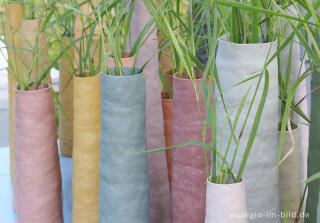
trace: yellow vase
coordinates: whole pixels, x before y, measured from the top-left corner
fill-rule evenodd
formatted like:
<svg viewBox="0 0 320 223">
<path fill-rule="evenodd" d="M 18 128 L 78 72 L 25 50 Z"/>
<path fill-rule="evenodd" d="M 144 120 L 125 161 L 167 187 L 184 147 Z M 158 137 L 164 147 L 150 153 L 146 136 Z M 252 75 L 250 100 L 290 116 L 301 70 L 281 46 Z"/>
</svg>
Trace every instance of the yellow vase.
<svg viewBox="0 0 320 223">
<path fill-rule="evenodd" d="M 99 223 L 99 170 L 100 148 L 100 128 L 101 130 L 100 117 L 100 75 L 96 75 L 89 77 L 75 77 L 74 82 L 74 109 L 73 156 L 73 181 L 72 185 L 73 199 L 73 205 L 72 216 L 73 222 L 82 223 Z"/>
<path fill-rule="evenodd" d="M 72 75 L 74 71 L 72 62 L 74 57 L 74 48 L 71 48 L 67 51 L 68 57 L 64 55 L 59 62 L 60 79 L 59 86 L 59 95 L 62 108 L 59 108 L 59 144 L 60 152 L 63 156 L 67 156 L 72 157 L 73 139 L 73 75 Z M 63 45 L 67 46 L 71 43 L 69 39 L 63 39 Z"/>
</svg>

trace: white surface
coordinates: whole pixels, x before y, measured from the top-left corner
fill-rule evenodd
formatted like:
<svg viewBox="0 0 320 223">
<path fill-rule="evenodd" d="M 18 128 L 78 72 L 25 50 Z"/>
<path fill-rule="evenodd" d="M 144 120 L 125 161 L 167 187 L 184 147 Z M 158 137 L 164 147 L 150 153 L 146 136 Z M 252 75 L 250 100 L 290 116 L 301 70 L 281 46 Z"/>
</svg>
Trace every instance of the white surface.
<svg viewBox="0 0 320 223">
<path fill-rule="evenodd" d="M 0 223 L 16 223 L 16 215 L 12 208 L 12 187 L 10 177 L 10 155 L 8 147 L 0 148 Z M 64 223 L 72 223 L 72 159 L 61 156 L 60 160 L 62 172 L 62 178 L 63 186 L 62 184 L 63 192 L 62 194 L 63 198 L 63 207 Z"/>
<path fill-rule="evenodd" d="M 206 216 L 205 223 L 247 223 L 248 221 L 246 206 L 245 181 L 235 184 L 231 182 L 228 184 L 215 184 L 207 181 L 206 206 Z"/>
</svg>

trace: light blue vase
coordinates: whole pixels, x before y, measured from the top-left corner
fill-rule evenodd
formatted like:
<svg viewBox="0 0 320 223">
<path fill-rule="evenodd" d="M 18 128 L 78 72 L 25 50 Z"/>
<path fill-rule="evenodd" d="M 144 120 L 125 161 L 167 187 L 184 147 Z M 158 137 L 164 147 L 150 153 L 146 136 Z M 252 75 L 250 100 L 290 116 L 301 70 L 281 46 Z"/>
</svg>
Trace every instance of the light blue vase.
<svg viewBox="0 0 320 223">
<path fill-rule="evenodd" d="M 114 68 L 110 68 L 110 76 L 101 72 L 101 137 L 100 160 L 100 174 L 99 217 L 100 223 L 149 223 L 149 185 L 147 155 L 136 154 L 132 154 L 132 152 L 146 151 L 146 131 L 145 127 L 146 111 L 146 84 L 144 72 L 139 72 L 140 69 L 136 68 L 134 75 L 130 75 L 132 69 L 128 67 L 123 67 L 122 69 L 124 76 L 116 76 Z"/>
</svg>

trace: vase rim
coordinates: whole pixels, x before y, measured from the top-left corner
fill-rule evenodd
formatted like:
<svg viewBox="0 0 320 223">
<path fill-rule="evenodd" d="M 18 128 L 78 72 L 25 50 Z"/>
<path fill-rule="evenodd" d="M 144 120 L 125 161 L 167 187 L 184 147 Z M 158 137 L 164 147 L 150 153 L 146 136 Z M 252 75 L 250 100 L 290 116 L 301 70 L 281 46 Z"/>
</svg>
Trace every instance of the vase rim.
<svg viewBox="0 0 320 223">
<path fill-rule="evenodd" d="M 99 76 L 97 72 L 95 75 L 89 76 L 79 77 L 81 76 L 75 76 L 72 78 L 79 79 L 89 79 L 93 78 L 97 76 Z"/>
<path fill-rule="evenodd" d="M 174 100 L 172 99 L 168 96 L 167 92 L 161 92 L 161 100 Z"/>
<path fill-rule="evenodd" d="M 33 19 L 23 19 L 23 22 L 21 23 L 28 22 L 33 22 L 41 20 L 39 18 L 35 18 Z"/>
<path fill-rule="evenodd" d="M 299 131 L 299 126 L 295 126 L 297 127 L 290 129 L 292 130 L 285 130 L 284 133 L 295 132 L 295 131 Z M 281 130 L 278 130 L 278 133 L 281 134 Z"/>
<path fill-rule="evenodd" d="M 182 74 L 180 73 L 182 72 L 177 72 L 172 76 L 176 79 L 187 81 L 188 81 L 192 80 L 187 78 L 182 78 L 177 75 Z M 197 74 L 198 72 L 202 74 L 200 75 L 203 76 L 203 71 L 200 70 L 196 70 Z M 195 80 L 202 80 L 202 78 L 203 77 L 194 79 Z M 184 73 L 187 71 L 183 71 L 182 73 Z"/>
<path fill-rule="evenodd" d="M 122 52 L 122 56 L 123 54 L 124 56 L 120 58 L 122 59 L 130 59 L 135 57 L 135 55 L 131 56 L 130 55 L 130 51 L 124 50 L 126 51 Z"/>
<path fill-rule="evenodd" d="M 240 46 L 255 46 L 270 45 L 275 44 L 277 43 L 277 39 L 274 40 L 274 41 L 263 43 L 265 42 L 259 43 L 261 42 L 257 43 L 234 43 L 230 41 L 227 40 L 227 36 L 226 35 L 222 35 L 224 36 L 219 37 L 219 43 L 227 44 L 231 45 Z"/>
<path fill-rule="evenodd" d="M 116 75 L 109 75 L 105 73 L 102 71 L 100 71 L 100 75 L 101 77 L 114 78 L 129 78 L 127 79 L 136 78 L 142 76 L 144 76 L 144 70 L 140 71 L 142 72 L 137 73 L 135 72 L 135 74 L 131 75 L 122 75 L 124 76 Z M 121 66 L 121 70 L 123 68 L 128 69 L 132 69 L 132 67 Z M 140 69 L 139 67 L 135 67 L 135 71 L 139 71 Z"/>
<path fill-rule="evenodd" d="M 52 86 L 51 84 L 48 84 L 47 87 L 39 89 L 31 90 L 22 90 L 18 89 L 18 86 L 15 87 L 15 91 L 19 93 L 34 93 L 38 92 L 51 90 Z"/>
<path fill-rule="evenodd" d="M 245 184 L 245 178 L 242 177 L 240 182 L 236 183 L 222 184 L 213 183 L 207 179 L 207 183 L 211 185 L 220 186 L 237 186 Z"/>
<path fill-rule="evenodd" d="M 123 54 L 125 56 L 122 57 L 121 55 L 120 59 L 123 60 L 130 60 L 135 58 L 135 55 L 131 56 L 130 55 L 129 57 L 130 53 L 129 51 L 124 51 Z M 110 60 L 114 60 L 114 57 L 111 57 L 111 56 L 107 59 Z"/>
</svg>

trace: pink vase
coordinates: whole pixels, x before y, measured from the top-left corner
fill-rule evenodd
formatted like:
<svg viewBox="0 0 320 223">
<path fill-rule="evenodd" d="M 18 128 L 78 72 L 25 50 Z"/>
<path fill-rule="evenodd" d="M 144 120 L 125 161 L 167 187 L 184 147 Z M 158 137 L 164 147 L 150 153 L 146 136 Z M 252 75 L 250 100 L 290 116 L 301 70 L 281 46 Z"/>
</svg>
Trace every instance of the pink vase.
<svg viewBox="0 0 320 223">
<path fill-rule="evenodd" d="M 207 176 L 205 164 L 205 155 L 203 147 L 199 146 L 188 145 L 183 148 L 178 148 L 173 150 L 172 165 L 172 195 L 171 199 L 172 223 L 202 223 L 205 219 L 206 197 L 206 190 Z M 195 90 L 190 79 L 186 79 L 186 74 L 179 78 L 180 74 L 174 74 L 174 88 L 173 92 L 174 108 L 173 131 L 173 144 L 176 145 L 192 141 L 202 141 L 202 130 L 200 125 L 200 121 L 197 104 Z M 200 93 L 200 103 L 202 120 L 205 122 L 206 112 L 203 93 Z M 202 73 L 198 70 L 195 82 L 198 90 L 201 82 Z M 210 143 L 211 139 L 211 132 L 208 125 L 206 143 Z M 208 149 L 207 152 L 209 169 L 211 165 L 210 153 Z"/>
<path fill-rule="evenodd" d="M 17 217 L 18 223 L 63 223 L 62 213 L 61 190 L 61 176 L 58 151 L 57 143 L 56 126 L 54 111 L 54 105 L 53 96 L 51 90 L 51 86 L 47 88 L 43 87 L 38 90 L 32 90 L 24 91 L 16 89 L 15 103 L 16 107 L 16 152 L 15 156 L 16 160 L 17 198 Z"/>
</svg>

